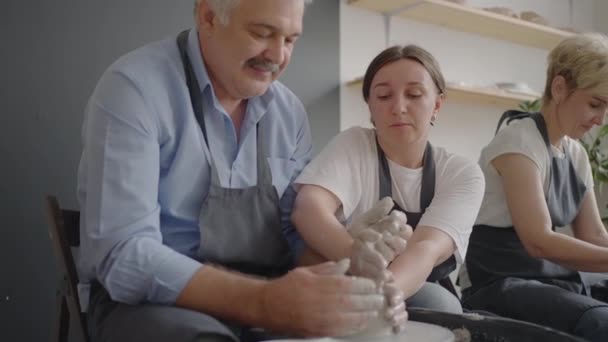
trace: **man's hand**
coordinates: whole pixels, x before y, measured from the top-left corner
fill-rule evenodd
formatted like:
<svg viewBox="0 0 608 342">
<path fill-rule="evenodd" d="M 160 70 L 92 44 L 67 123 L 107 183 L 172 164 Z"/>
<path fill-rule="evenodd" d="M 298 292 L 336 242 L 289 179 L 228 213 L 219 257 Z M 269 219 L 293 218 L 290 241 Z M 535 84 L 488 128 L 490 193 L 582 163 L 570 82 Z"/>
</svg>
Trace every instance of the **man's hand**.
<svg viewBox="0 0 608 342">
<path fill-rule="evenodd" d="M 337 263 L 329 262 L 311 267 L 296 268 L 283 277 L 269 282 L 262 291 L 261 301 L 262 317 L 266 317 L 264 327 L 277 332 L 303 336 L 340 336 L 354 334 L 364 329 L 370 320 L 378 317 L 385 300 L 384 296 L 372 280 L 354 277 L 349 277 L 344 275 L 349 267 L 349 261 L 345 259 Z"/>
</svg>

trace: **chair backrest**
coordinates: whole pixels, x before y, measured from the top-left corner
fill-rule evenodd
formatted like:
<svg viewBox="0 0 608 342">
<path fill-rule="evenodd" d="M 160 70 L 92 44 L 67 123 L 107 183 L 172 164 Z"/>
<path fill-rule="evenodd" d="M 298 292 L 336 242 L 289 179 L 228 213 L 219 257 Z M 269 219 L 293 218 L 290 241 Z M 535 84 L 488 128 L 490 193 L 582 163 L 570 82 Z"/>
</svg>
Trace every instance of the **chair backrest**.
<svg viewBox="0 0 608 342">
<path fill-rule="evenodd" d="M 88 341 L 86 323 L 83 313 L 82 315 L 78 295 L 78 276 L 74 259 L 71 247 L 79 247 L 80 243 L 79 221 L 80 216 L 78 211 L 68 210 L 62 210 L 57 200 L 54 196 L 47 196 L 46 201 L 49 220 L 49 233 L 52 243 L 57 265 L 60 273 L 60 281 L 57 292 L 57 301 L 58 305 L 56 321 L 54 326 L 53 341 L 62 342 L 67 342 L 69 337 L 69 322 L 75 323 L 72 327 L 73 333 L 77 335 L 77 338 L 83 341 Z"/>
</svg>

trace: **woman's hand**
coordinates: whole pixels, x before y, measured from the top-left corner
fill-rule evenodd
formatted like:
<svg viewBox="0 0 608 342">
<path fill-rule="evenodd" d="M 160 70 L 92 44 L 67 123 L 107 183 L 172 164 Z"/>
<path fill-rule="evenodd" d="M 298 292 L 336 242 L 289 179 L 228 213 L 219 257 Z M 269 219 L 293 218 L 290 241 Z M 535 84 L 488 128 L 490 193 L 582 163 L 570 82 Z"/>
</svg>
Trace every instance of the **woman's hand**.
<svg viewBox="0 0 608 342">
<path fill-rule="evenodd" d="M 399 255 L 404 252 L 407 245 L 407 240 L 413 235 L 413 230 L 411 226 L 407 224 L 407 219 L 405 214 L 397 211 L 393 211 L 370 228 L 381 234 L 382 238 L 378 241 L 375 242 L 375 249 L 382 254 L 385 259 L 389 264 Z"/>
<path fill-rule="evenodd" d="M 393 200 L 389 197 L 385 197 L 379 201 L 370 209 L 364 213 L 359 216 L 348 225 L 348 229 L 349 233 L 353 236 L 362 231 L 375 225 L 380 222 L 383 218 L 387 217 L 394 206 Z"/>
<path fill-rule="evenodd" d="M 385 313 L 384 312 L 385 317 L 392 326 L 394 334 L 398 334 L 403 330 L 408 319 L 408 314 L 406 310 L 405 301 L 403 291 L 398 288 L 394 282 L 388 282 L 383 285 L 382 290 L 385 296 L 387 307 Z"/>
<path fill-rule="evenodd" d="M 412 234 L 412 228 L 408 225 L 405 214 L 395 211 L 389 214 L 394 205 L 393 201 L 389 196 L 381 200 L 372 208 L 351 223 L 348 230 L 354 240 L 350 255 L 351 265 L 350 273 L 356 275 L 373 279 L 380 282 L 389 280 L 393 277 L 385 268 L 404 251 L 407 245 L 407 240 Z"/>
<path fill-rule="evenodd" d="M 349 274 L 372 279 L 378 282 L 383 282 L 392 279 L 392 276 L 387 269 L 389 262 L 384 255 L 380 252 L 376 246 L 382 243 L 382 235 L 370 228 L 359 231 L 352 236 L 354 241 L 350 255 L 350 263 Z"/>
</svg>

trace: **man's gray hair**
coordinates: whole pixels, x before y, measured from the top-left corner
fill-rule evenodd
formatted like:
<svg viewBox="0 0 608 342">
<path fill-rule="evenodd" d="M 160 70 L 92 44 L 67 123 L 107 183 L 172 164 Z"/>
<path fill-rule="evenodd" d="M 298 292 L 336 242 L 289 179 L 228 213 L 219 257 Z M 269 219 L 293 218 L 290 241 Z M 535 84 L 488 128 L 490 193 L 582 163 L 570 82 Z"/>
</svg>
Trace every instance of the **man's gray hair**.
<svg viewBox="0 0 608 342">
<path fill-rule="evenodd" d="M 239 4 L 240 0 L 205 0 L 208 4 L 212 11 L 218 16 L 219 20 L 223 25 L 227 25 L 229 21 L 230 15 L 230 11 L 236 7 Z M 196 18 L 198 15 L 198 6 L 202 0 L 195 0 L 195 7 L 194 9 Z M 313 0 L 304 0 L 305 5 L 311 4 Z"/>
</svg>

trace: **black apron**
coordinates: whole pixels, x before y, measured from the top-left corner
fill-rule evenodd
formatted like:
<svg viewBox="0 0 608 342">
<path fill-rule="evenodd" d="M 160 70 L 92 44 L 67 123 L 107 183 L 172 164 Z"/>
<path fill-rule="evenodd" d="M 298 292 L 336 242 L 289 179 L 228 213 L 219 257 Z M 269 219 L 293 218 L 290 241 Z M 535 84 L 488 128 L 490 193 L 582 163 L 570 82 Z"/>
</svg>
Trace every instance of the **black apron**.
<svg viewBox="0 0 608 342">
<path fill-rule="evenodd" d="M 526 292 L 526 287 L 538 288 L 544 284 L 553 285 L 572 292 L 564 295 L 575 299 L 567 301 L 573 305 L 556 305 L 556 310 L 552 312 L 552 317 L 530 317 L 533 321 L 560 329 L 574 326 L 584 311 L 598 306 L 597 301 L 585 296 L 576 296 L 576 294 L 589 295 L 589 288 L 576 270 L 571 270 L 551 261 L 530 256 L 527 252 L 513 227 L 495 227 L 484 225 L 477 225 L 473 228 L 465 261 L 468 275 L 472 285 L 468 292 L 474 297 L 476 292 L 485 293 L 488 288 L 498 289 L 490 295 L 484 295 L 483 302 L 501 302 L 505 291 L 517 292 L 519 297 L 516 303 L 510 306 L 519 306 L 519 312 L 526 312 L 526 307 L 530 305 L 550 307 L 552 304 L 559 303 L 559 298 L 547 296 L 532 296 L 533 291 Z M 575 169 L 567 153 L 563 159 L 553 155 L 544 119 L 540 113 L 527 113 L 516 111 L 509 111 L 504 113 L 499 122 L 497 131 L 505 120 L 528 118 L 533 119 L 544 140 L 550 160 L 549 186 L 545 196 L 552 223 L 552 228 L 566 226 L 574 220 L 578 213 L 587 189 L 585 185 L 576 174 Z"/>
<path fill-rule="evenodd" d="M 204 138 L 210 164 L 211 180 L 209 192 L 202 205 L 199 218 L 199 227 L 201 239 L 197 257 L 205 262 L 215 264 L 244 273 L 267 277 L 275 277 L 284 274 L 293 263 L 288 244 L 282 233 L 282 228 L 278 194 L 272 183 L 272 176 L 261 141 L 259 122 L 256 127 L 257 153 L 257 185 L 240 189 L 222 188 L 207 137 L 203 109 L 203 101 L 200 88 L 187 53 L 188 31 L 184 31 L 178 37 L 178 44 L 185 72 L 193 109 Z"/>
<path fill-rule="evenodd" d="M 408 212 L 402 209 L 396 202 L 393 209 L 402 212 L 406 214 L 408 223 L 415 230 L 422 216 L 430 204 L 434 196 L 435 188 L 435 163 L 433 157 L 433 150 L 431 144 L 427 142 L 423 159 L 423 171 L 421 188 L 420 193 L 420 212 Z M 379 198 L 392 197 L 392 179 L 387 159 L 376 138 L 377 151 L 379 168 Z M 456 266 L 456 261 L 454 255 L 452 256 L 439 265 L 435 266 L 427 279 L 430 282 L 436 282 L 447 278 L 451 272 L 455 270 Z"/>
</svg>

